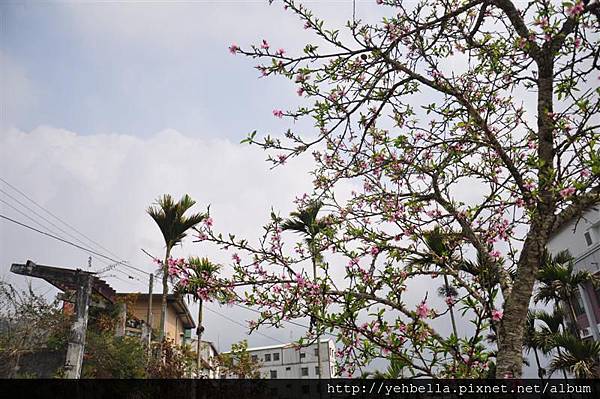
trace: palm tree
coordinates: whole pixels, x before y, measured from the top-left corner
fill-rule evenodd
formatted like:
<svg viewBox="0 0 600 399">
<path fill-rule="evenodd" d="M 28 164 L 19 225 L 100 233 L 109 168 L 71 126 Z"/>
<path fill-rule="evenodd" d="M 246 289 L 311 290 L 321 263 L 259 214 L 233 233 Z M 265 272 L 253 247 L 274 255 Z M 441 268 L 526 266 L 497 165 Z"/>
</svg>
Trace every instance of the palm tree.
<svg viewBox="0 0 600 399">
<path fill-rule="evenodd" d="M 550 372 L 552 373 L 557 370 L 561 370 L 570 372 L 577 378 L 600 378 L 600 364 L 599 360 L 600 354 L 600 342 L 589 340 L 581 340 L 569 333 L 563 333 L 554 337 L 554 342 L 556 347 L 561 347 L 564 351 L 555 356 L 550 365 Z"/>
<path fill-rule="evenodd" d="M 450 285 L 447 273 L 444 272 L 452 261 L 451 256 L 451 251 L 448 246 L 443 234 L 437 225 L 433 230 L 423 233 L 425 243 L 429 250 L 429 253 L 421 257 L 410 259 L 409 266 L 420 265 L 426 266 L 429 265 L 436 265 L 441 269 L 444 280 L 444 286 L 438 290 L 439 295 L 447 296 L 456 296 L 456 289 Z M 458 338 L 457 327 L 452 302 L 447 302 L 450 314 L 454 336 Z"/>
<path fill-rule="evenodd" d="M 388 366 L 385 371 L 376 370 L 372 372 L 366 372 L 362 373 L 360 378 L 385 379 L 397 379 L 404 378 L 404 371 L 407 365 L 406 361 L 401 358 L 397 356 L 393 356 L 389 358 L 389 362 Z"/>
<path fill-rule="evenodd" d="M 161 343 L 165 336 L 165 319 L 167 306 L 168 286 L 168 263 L 173 247 L 181 242 L 187 236 L 187 231 L 201 222 L 206 218 L 206 214 L 197 213 L 187 216 L 183 215 L 196 203 L 190 196 L 186 194 L 176 203 L 170 194 L 165 194 L 156 201 L 155 205 L 148 207 L 147 212 L 157 224 L 163 236 L 166 248 L 164 261 L 162 267 L 162 279 L 163 287 L 161 307 L 161 314 L 159 335 Z"/>
<path fill-rule="evenodd" d="M 562 333 L 566 332 L 564 325 L 564 314 L 560 307 L 555 307 L 552 313 L 549 313 L 541 310 L 535 311 L 535 318 L 543 323 L 533 337 L 533 343 L 544 355 L 548 355 L 555 348 L 559 356 L 562 354 L 561 348 L 555 345 L 554 338 Z M 563 369 L 563 375 L 566 380 L 567 378 L 567 372 Z"/>
<path fill-rule="evenodd" d="M 322 256 L 318 246 L 318 238 L 326 229 L 328 225 L 324 219 L 318 219 L 317 215 L 322 207 L 322 203 L 318 201 L 313 201 L 304 208 L 290 213 L 290 218 L 285 220 L 281 225 L 282 230 L 292 231 L 300 234 L 304 236 L 310 253 L 313 269 L 313 277 L 316 284 L 317 274 L 317 266 L 322 260 Z M 322 367 L 321 358 L 319 327 L 317 325 L 317 359 L 319 366 L 319 380 L 321 377 L 321 371 Z"/>
<path fill-rule="evenodd" d="M 528 312 L 525 329 L 524 342 L 523 342 L 526 352 L 529 354 L 532 349 L 535 356 L 536 363 L 538 370 L 538 378 L 543 379 L 546 371 L 541 365 L 539 356 L 538 351 L 540 349 L 539 345 L 538 334 L 535 327 L 535 322 L 537 318 L 537 312 L 530 310 Z"/>
<path fill-rule="evenodd" d="M 591 273 L 587 271 L 574 271 L 574 267 L 573 258 L 569 255 L 568 251 L 563 251 L 552 257 L 546 250 L 542 258 L 543 262 L 537 277 L 539 284 L 537 292 L 533 298 L 536 303 L 541 301 L 547 304 L 553 300 L 557 305 L 561 302 L 567 305 L 572 323 L 571 327 L 573 332 L 577 337 L 582 338 L 577 324 L 577 317 L 573 300 L 579 293 L 579 286 L 591 282 L 597 284 L 597 278 Z"/>
<path fill-rule="evenodd" d="M 210 262 L 208 258 L 190 257 L 188 259 L 188 268 L 195 283 L 192 287 L 182 287 L 178 286 L 181 294 L 191 294 L 198 303 L 199 307 L 198 312 L 197 343 L 197 367 L 198 377 L 200 374 L 202 360 L 201 355 L 201 340 L 204 329 L 202 324 L 203 318 L 203 300 L 197 293 L 198 288 L 205 288 L 209 284 L 205 281 L 220 271 L 221 267 L 220 265 Z"/>
</svg>

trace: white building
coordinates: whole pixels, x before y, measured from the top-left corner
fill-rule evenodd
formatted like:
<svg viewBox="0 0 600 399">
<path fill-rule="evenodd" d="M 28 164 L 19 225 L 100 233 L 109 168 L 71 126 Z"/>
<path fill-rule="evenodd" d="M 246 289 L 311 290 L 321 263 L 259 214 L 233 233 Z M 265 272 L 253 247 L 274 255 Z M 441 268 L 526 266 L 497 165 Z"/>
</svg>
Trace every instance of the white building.
<svg viewBox="0 0 600 399">
<path fill-rule="evenodd" d="M 201 367 L 200 374 L 200 378 L 216 379 L 220 378 L 219 368 L 216 359 L 218 355 L 218 351 L 212 342 L 208 341 L 201 341 L 200 352 L 200 361 Z M 197 349 L 197 338 L 192 338 L 189 344 L 193 352 L 196 353 Z"/>
<path fill-rule="evenodd" d="M 600 273 L 600 207 L 588 209 L 581 218 L 575 218 L 560 226 L 551 237 L 548 244 L 548 250 L 554 254 L 566 249 L 574 259 L 574 271 L 585 270 L 594 273 Z M 590 283 L 579 287 L 579 294 L 574 301 L 578 325 L 582 332 L 584 337 L 592 337 L 596 340 L 600 340 L 600 290 L 595 289 Z"/>
<path fill-rule="evenodd" d="M 299 347 L 295 344 L 284 344 L 271 346 L 248 348 L 247 350 L 253 360 L 259 361 L 260 366 L 261 378 L 274 379 L 317 379 L 319 371 L 317 356 L 317 342 L 305 347 Z M 321 340 L 320 344 L 322 377 L 324 379 L 337 377 L 335 357 L 336 350 L 332 340 Z"/>
</svg>

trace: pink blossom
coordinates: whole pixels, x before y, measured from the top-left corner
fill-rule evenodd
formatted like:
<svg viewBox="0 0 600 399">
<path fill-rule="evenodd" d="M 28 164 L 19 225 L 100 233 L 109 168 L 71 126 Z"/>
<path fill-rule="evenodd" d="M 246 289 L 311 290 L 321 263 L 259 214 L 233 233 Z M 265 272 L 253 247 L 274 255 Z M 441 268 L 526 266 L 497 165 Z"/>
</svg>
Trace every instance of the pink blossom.
<svg viewBox="0 0 600 399">
<path fill-rule="evenodd" d="M 591 173 L 589 170 L 590 169 L 583 169 L 580 173 L 581 177 L 585 178 L 590 177 Z"/>
<path fill-rule="evenodd" d="M 236 44 L 234 43 L 229 47 L 229 51 L 231 54 L 235 54 L 240 51 L 240 47 Z"/>
<path fill-rule="evenodd" d="M 210 217 L 209 217 L 204 220 L 204 225 L 208 227 L 212 227 L 213 223 L 213 219 Z"/>
<path fill-rule="evenodd" d="M 199 241 L 204 241 L 208 239 L 208 236 L 204 233 L 200 232 L 202 233 L 200 233 L 195 237 L 197 237 Z"/>
<path fill-rule="evenodd" d="M 376 0 L 376 4 L 381 5 L 383 4 L 383 0 Z"/>
<path fill-rule="evenodd" d="M 420 305 L 417 306 L 416 313 L 418 317 L 423 318 L 427 318 L 430 310 L 424 300 Z"/>
<path fill-rule="evenodd" d="M 492 319 L 497 322 L 501 320 L 503 316 L 503 312 L 500 310 L 494 309 L 492 312 Z"/>
<path fill-rule="evenodd" d="M 262 41 L 261 48 L 265 50 L 268 50 L 270 46 L 269 46 L 268 42 L 264 39 Z"/>
<path fill-rule="evenodd" d="M 285 50 L 283 48 L 279 48 L 276 52 L 276 55 L 283 56 L 285 54 Z"/>
<path fill-rule="evenodd" d="M 301 274 L 297 273 L 295 276 L 297 284 L 302 287 L 302 286 L 306 285 L 306 281 Z"/>
<path fill-rule="evenodd" d="M 559 194 L 560 194 L 562 198 L 566 198 L 572 196 L 576 191 L 577 190 L 573 187 L 570 187 L 560 190 Z"/>
<path fill-rule="evenodd" d="M 585 7 L 582 1 L 578 1 L 573 5 L 569 7 L 567 7 L 566 11 L 569 16 L 571 17 L 575 17 L 579 15 L 584 11 Z"/>
<path fill-rule="evenodd" d="M 240 264 L 241 263 L 241 259 L 237 253 L 234 253 L 232 256 L 233 261 L 237 264 Z"/>
<path fill-rule="evenodd" d="M 301 87 L 299 88 L 298 88 L 296 92 L 299 95 L 297 96 L 301 96 L 303 95 L 305 90 L 303 90 L 305 89 Z"/>
<path fill-rule="evenodd" d="M 278 109 L 274 109 L 272 112 L 274 116 L 278 118 L 282 118 L 283 116 L 283 111 Z"/>
<path fill-rule="evenodd" d="M 370 250 L 370 254 L 374 256 L 376 256 L 380 251 L 380 250 L 377 246 L 373 246 Z"/>
<path fill-rule="evenodd" d="M 501 252 L 498 250 L 494 250 L 490 252 L 490 256 L 495 259 L 499 259 L 501 256 Z"/>
<path fill-rule="evenodd" d="M 445 301 L 448 306 L 450 306 L 454 305 L 455 301 L 456 300 L 454 296 L 446 296 Z"/>
</svg>

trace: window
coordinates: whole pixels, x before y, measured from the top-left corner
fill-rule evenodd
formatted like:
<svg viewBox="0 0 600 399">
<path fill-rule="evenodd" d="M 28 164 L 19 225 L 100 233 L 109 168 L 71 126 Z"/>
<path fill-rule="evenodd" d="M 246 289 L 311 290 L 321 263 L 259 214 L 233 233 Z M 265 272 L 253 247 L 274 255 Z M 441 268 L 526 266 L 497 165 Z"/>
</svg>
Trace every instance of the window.
<svg viewBox="0 0 600 399">
<path fill-rule="evenodd" d="M 258 360 L 258 359 L 257 355 L 251 355 L 251 359 L 253 362 L 257 362 Z"/>
<path fill-rule="evenodd" d="M 264 357 L 264 361 L 266 362 L 270 362 L 271 360 L 271 354 L 265 354 Z"/>
<path fill-rule="evenodd" d="M 301 369 L 301 376 L 307 376 L 309 375 L 309 371 L 308 367 L 304 367 L 302 368 Z"/>
<path fill-rule="evenodd" d="M 278 353 L 273 353 L 273 361 L 279 361 L 280 359 L 280 354 Z"/>
<path fill-rule="evenodd" d="M 270 378 L 273 379 L 277 379 L 277 370 L 270 370 Z"/>
<path fill-rule="evenodd" d="M 291 367 L 286 367 L 286 371 L 291 371 Z"/>
<path fill-rule="evenodd" d="M 320 373 L 319 366 L 315 366 L 315 375 L 320 375 Z"/>
<path fill-rule="evenodd" d="M 300 352 L 300 359 L 304 359 L 306 356 L 307 355 L 303 352 Z"/>
<path fill-rule="evenodd" d="M 314 356 L 317 357 L 319 353 L 319 349 L 320 348 L 316 347 L 314 349 Z"/>
<path fill-rule="evenodd" d="M 589 246 L 591 246 L 593 243 L 590 232 L 588 231 L 589 232 L 585 232 L 584 236 L 586 241 L 586 244 Z"/>
</svg>

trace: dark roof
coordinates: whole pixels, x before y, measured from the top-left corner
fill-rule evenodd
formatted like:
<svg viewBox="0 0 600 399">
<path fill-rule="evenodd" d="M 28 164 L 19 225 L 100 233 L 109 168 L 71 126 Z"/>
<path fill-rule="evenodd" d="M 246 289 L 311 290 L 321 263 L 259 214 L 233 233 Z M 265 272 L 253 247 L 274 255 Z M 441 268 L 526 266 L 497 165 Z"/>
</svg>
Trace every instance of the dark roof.
<svg viewBox="0 0 600 399">
<path fill-rule="evenodd" d="M 105 281 L 95 276 L 95 273 L 84 271 L 80 269 L 72 269 L 43 265 L 39 265 L 29 260 L 24 264 L 11 264 L 11 272 L 22 275 L 39 278 L 43 279 L 63 292 L 76 290 L 77 286 L 77 277 L 83 275 L 89 275 L 93 276 L 92 287 L 92 292 L 96 293 L 114 304 L 116 291 Z"/>
</svg>

